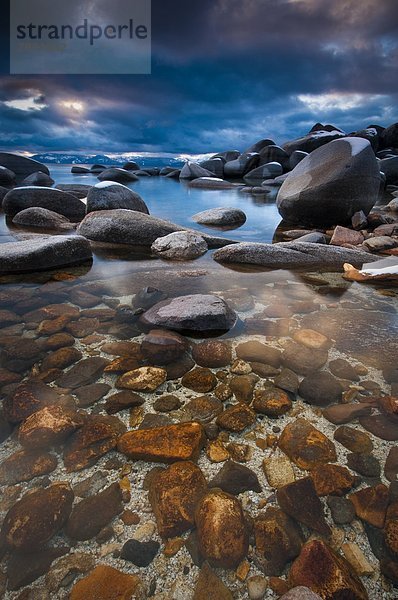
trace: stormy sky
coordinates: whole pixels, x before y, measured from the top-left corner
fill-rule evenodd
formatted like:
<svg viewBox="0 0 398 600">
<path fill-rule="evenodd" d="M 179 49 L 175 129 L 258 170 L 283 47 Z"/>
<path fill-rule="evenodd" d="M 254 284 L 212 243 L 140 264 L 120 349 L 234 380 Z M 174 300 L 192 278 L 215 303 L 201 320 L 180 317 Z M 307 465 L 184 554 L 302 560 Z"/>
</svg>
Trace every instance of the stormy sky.
<svg viewBox="0 0 398 600">
<path fill-rule="evenodd" d="M 0 145 L 2 149 L 38 152 L 46 151 L 131 152 L 135 151 L 216 152 L 231 148 L 243 149 L 258 139 L 269 136 L 279 143 L 306 133 L 316 121 L 332 123 L 348 132 L 373 124 L 387 125 L 398 121 L 398 19 L 397 0 L 186 0 L 152 0 L 152 75 L 121 75 L 9 76 L 8 16 L 2 11 L 0 102 Z"/>
</svg>

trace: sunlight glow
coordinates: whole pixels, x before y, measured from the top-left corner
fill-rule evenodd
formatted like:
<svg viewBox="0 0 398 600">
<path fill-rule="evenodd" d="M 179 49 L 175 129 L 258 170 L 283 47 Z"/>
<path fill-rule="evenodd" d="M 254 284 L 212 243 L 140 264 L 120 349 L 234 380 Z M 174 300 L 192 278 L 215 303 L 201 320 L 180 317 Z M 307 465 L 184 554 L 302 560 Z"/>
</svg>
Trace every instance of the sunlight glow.
<svg viewBox="0 0 398 600">
<path fill-rule="evenodd" d="M 23 111 L 39 111 L 46 107 L 47 105 L 40 101 L 40 96 L 33 96 L 28 98 L 5 101 L 4 104 L 9 107 L 12 108 Z"/>
<path fill-rule="evenodd" d="M 68 110 L 73 111 L 78 113 L 82 113 L 84 111 L 85 107 L 84 103 L 83 102 L 71 99 L 71 100 L 60 101 L 60 106 Z"/>
<path fill-rule="evenodd" d="M 320 111 L 337 110 L 345 111 L 357 108 L 372 100 L 377 100 L 381 98 L 381 96 L 375 95 L 370 96 L 365 94 L 335 93 L 328 93 L 319 95 L 307 94 L 298 95 L 297 99 L 312 111 L 316 112 Z"/>
</svg>

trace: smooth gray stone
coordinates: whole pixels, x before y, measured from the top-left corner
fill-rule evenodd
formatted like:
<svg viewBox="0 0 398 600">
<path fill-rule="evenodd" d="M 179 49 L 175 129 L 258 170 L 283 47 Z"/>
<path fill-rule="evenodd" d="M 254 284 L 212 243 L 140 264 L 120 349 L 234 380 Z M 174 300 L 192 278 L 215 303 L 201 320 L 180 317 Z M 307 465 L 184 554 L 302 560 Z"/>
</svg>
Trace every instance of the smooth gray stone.
<svg viewBox="0 0 398 600">
<path fill-rule="evenodd" d="M 120 209 L 124 209 L 136 211 L 149 214 L 148 207 L 138 193 L 119 183 L 115 182 L 104 182 L 94 185 L 88 192 L 87 199 L 87 214 L 93 212 L 98 211 Z"/>
<path fill-rule="evenodd" d="M 14 217 L 19 212 L 27 208 L 36 207 L 46 208 L 62 215 L 73 221 L 79 221 L 84 217 L 86 208 L 84 203 L 73 195 L 57 189 L 45 187 L 33 186 L 29 187 L 21 187 L 15 188 L 7 193 L 3 200 L 2 206 L 4 213 L 8 216 Z"/>
<path fill-rule="evenodd" d="M 28 176 L 36 172 L 40 171 L 48 175 L 50 175 L 48 168 L 43 164 L 35 160 L 11 153 L 4 153 L 0 153 L 0 165 L 9 169 L 14 172 L 17 178 L 17 183 L 19 183 Z"/>
</svg>

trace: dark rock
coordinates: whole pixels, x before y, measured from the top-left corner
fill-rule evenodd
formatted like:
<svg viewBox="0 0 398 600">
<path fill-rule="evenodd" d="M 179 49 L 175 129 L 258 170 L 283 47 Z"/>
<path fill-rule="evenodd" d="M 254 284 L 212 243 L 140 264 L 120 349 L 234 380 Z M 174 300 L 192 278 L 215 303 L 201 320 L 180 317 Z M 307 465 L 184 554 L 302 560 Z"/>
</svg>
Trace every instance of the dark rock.
<svg viewBox="0 0 398 600">
<path fill-rule="evenodd" d="M 75 196 L 80 199 L 83 199 L 87 197 L 88 193 L 92 186 L 84 184 L 75 184 L 58 184 L 55 188 L 69 193 Z"/>
<path fill-rule="evenodd" d="M 371 453 L 373 449 L 373 444 L 368 434 L 351 427 L 343 426 L 337 428 L 334 434 L 334 439 L 344 446 L 346 448 L 352 452 L 367 454 Z"/>
<path fill-rule="evenodd" d="M 290 155 L 294 152 L 298 150 L 308 153 L 311 153 L 318 148 L 334 140 L 344 137 L 345 134 L 340 130 L 336 128 L 323 129 L 322 124 L 321 127 L 315 131 L 311 130 L 306 136 L 288 142 L 283 145 L 284 150 Z"/>
<path fill-rule="evenodd" d="M 261 494 L 262 489 L 255 473 L 245 466 L 233 461 L 227 461 L 209 483 L 209 488 L 219 488 L 228 493 L 236 495 L 250 490 Z"/>
<path fill-rule="evenodd" d="M 160 412 L 164 412 L 168 413 L 178 409 L 182 406 L 182 401 L 176 396 L 170 395 L 166 395 L 159 398 L 154 402 L 153 407 L 156 411 Z"/>
<path fill-rule="evenodd" d="M 350 495 L 349 498 L 353 504 L 356 512 L 357 517 L 375 527 L 382 528 L 384 527 L 389 500 L 388 488 L 383 484 L 379 484 L 375 486 L 362 489 Z"/>
<path fill-rule="evenodd" d="M 48 453 L 36 451 L 19 450 L 11 455 L 0 464 L 0 485 L 14 485 L 21 482 L 28 481 L 36 477 L 42 476 L 50 473 L 56 469 L 58 461 L 54 455 Z"/>
<path fill-rule="evenodd" d="M 214 368 L 224 367 L 230 365 L 232 361 L 232 354 L 231 347 L 224 342 L 217 340 L 207 340 L 193 346 L 192 355 L 193 358 L 197 364 L 203 367 Z"/>
<path fill-rule="evenodd" d="M 270 162 L 264 163 L 260 166 L 254 169 L 247 173 L 244 177 L 244 181 L 249 184 L 261 184 L 262 181 L 280 176 L 283 172 L 283 168 L 280 162 L 274 161 Z"/>
<path fill-rule="evenodd" d="M 259 153 L 246 153 L 241 155 L 237 158 L 229 161 L 225 163 L 224 168 L 224 174 L 226 178 L 241 178 L 247 173 L 253 169 L 258 165 L 259 159 Z"/>
<path fill-rule="evenodd" d="M 114 483 L 103 491 L 91 497 L 84 499 L 74 507 L 68 521 L 66 529 L 66 534 L 74 540 L 89 540 L 93 538 L 119 514 L 123 511 L 122 491 L 118 483 Z"/>
<path fill-rule="evenodd" d="M 311 405 L 324 406 L 341 401 L 343 388 L 340 382 L 332 375 L 325 371 L 306 376 L 299 385 L 299 393 L 302 398 Z"/>
<path fill-rule="evenodd" d="M 28 380 L 17 387 L 10 396 L 4 399 L 3 404 L 4 417 L 11 423 L 18 423 L 24 420 L 31 415 L 42 408 L 57 403 L 59 397 L 55 390 L 38 380 Z"/>
<path fill-rule="evenodd" d="M 13 273 L 46 270 L 80 263 L 88 261 L 92 259 L 92 253 L 90 245 L 87 240 L 79 236 L 68 237 L 64 236 L 54 236 L 15 242 L 3 243 L 0 247 L 0 273 Z"/>
<path fill-rule="evenodd" d="M 309 476 L 286 485 L 277 490 L 277 500 L 283 511 L 296 520 L 322 535 L 328 536 L 331 532 L 330 528 L 325 519 L 322 505 L 316 493 L 313 481 Z"/>
<path fill-rule="evenodd" d="M 56 383 L 59 387 L 75 389 L 94 382 L 100 377 L 109 361 L 101 357 L 90 357 L 79 362 L 59 378 Z"/>
<path fill-rule="evenodd" d="M 111 388 L 108 384 L 100 383 L 93 383 L 95 384 L 90 384 L 77 389 L 74 393 L 78 399 L 78 406 L 83 408 L 91 406 L 97 402 L 102 398 L 109 392 Z"/>
<path fill-rule="evenodd" d="M 47 174 L 40 171 L 36 171 L 38 172 L 33 173 L 27 177 L 22 181 L 21 186 L 40 186 L 51 187 L 55 183 L 53 179 Z"/>
<path fill-rule="evenodd" d="M 205 393 L 209 392 L 215 388 L 218 382 L 216 377 L 209 369 L 201 367 L 196 367 L 184 375 L 181 381 L 182 385 L 197 392 L 201 393 Z"/>
<path fill-rule="evenodd" d="M 385 464 L 384 469 L 384 473 L 386 478 L 391 482 L 396 481 L 398 473 L 398 447 L 394 447 L 390 448 Z"/>
<path fill-rule="evenodd" d="M 27 208 L 38 207 L 53 211 L 73 221 L 79 221 L 84 218 L 85 210 L 85 206 L 83 202 L 71 194 L 57 189 L 44 187 L 33 186 L 29 187 L 19 187 L 9 191 L 3 200 L 3 211 L 8 216 L 13 217 L 18 213 Z"/>
<path fill-rule="evenodd" d="M 257 376 L 253 374 L 248 375 L 236 376 L 231 379 L 229 386 L 235 397 L 237 401 L 250 404 L 252 400 L 255 386 L 258 380 Z"/>
<path fill-rule="evenodd" d="M 222 402 L 218 399 L 210 396 L 202 396 L 200 397 L 194 398 L 185 405 L 183 409 L 183 420 L 192 421 L 197 421 L 203 424 L 209 423 L 218 415 L 222 412 L 223 408 Z"/>
<path fill-rule="evenodd" d="M 216 422 L 219 427 L 226 430 L 239 433 L 254 424 L 256 420 L 256 415 L 245 403 L 239 403 L 228 408 L 218 416 Z"/>
<path fill-rule="evenodd" d="M 90 188 L 87 195 L 87 214 L 96 211 L 120 209 L 126 209 L 149 214 L 149 211 L 144 201 L 138 193 L 119 183 L 104 181 Z"/>
<path fill-rule="evenodd" d="M 341 379 L 344 379 L 352 381 L 359 381 L 360 377 L 354 367 L 347 361 L 343 359 L 336 359 L 329 362 L 329 368 L 332 374 Z"/>
<path fill-rule="evenodd" d="M 236 348 L 237 357 L 248 362 L 256 362 L 266 364 L 278 368 L 281 362 L 281 351 L 254 340 L 248 342 L 240 343 Z"/>
<path fill-rule="evenodd" d="M 16 180 L 16 176 L 14 172 L 7 168 L 2 166 L 0 166 L 0 185 L 3 186 L 11 187 L 11 186 L 15 185 Z"/>
<path fill-rule="evenodd" d="M 381 467 L 379 462 L 376 457 L 369 454 L 356 453 L 352 453 L 347 455 L 347 463 L 348 467 L 366 477 L 375 478 L 379 478 L 381 473 Z"/>
<path fill-rule="evenodd" d="M 177 333 L 160 329 L 154 329 L 144 336 L 141 346 L 142 355 L 152 364 L 157 365 L 165 365 L 176 361 L 186 351 L 188 344 L 187 340 Z"/>
<path fill-rule="evenodd" d="M 265 414 L 267 416 L 271 418 L 276 418 L 288 412 L 292 407 L 292 402 L 287 393 L 284 391 L 273 386 L 269 386 L 262 390 L 257 390 L 254 395 L 253 408 L 257 413 Z"/>
<path fill-rule="evenodd" d="M 67 409 L 60 406 L 55 405 L 43 407 L 31 415 L 19 426 L 18 439 L 21 445 L 25 448 L 31 449 L 46 448 L 62 444 L 76 429 L 83 426 L 84 420 L 80 414 L 72 410 Z"/>
<path fill-rule="evenodd" d="M 138 180 L 138 178 L 135 174 L 130 171 L 124 169 L 118 168 L 107 168 L 99 174 L 97 178 L 102 182 L 110 181 L 113 182 L 126 183 L 130 183 Z"/>
<path fill-rule="evenodd" d="M 279 374 L 274 378 L 274 382 L 276 386 L 288 392 L 295 394 L 298 392 L 299 384 L 299 379 L 297 375 L 291 370 L 287 368 L 283 368 Z"/>
<path fill-rule="evenodd" d="M 331 496 L 327 498 L 327 503 L 330 509 L 333 520 L 337 525 L 343 525 L 351 523 L 355 517 L 355 510 L 353 505 L 351 501 L 345 498 L 335 496 Z"/>
<path fill-rule="evenodd" d="M 133 300 L 133 307 L 139 308 L 148 309 L 167 298 L 167 294 L 153 287 L 148 286 L 144 288 L 138 292 L 135 296 Z"/>
<path fill-rule="evenodd" d="M 193 600 L 233 600 L 232 594 L 222 581 L 212 570 L 207 563 L 204 563 L 199 574 L 194 593 Z"/>
<path fill-rule="evenodd" d="M 210 172 L 218 178 L 223 178 L 224 174 L 224 163 L 225 161 L 221 158 L 211 158 L 200 163 L 200 166 Z"/>
<path fill-rule="evenodd" d="M 47 175 L 50 175 L 48 168 L 43 164 L 32 159 L 11 153 L 0 153 L 0 165 L 12 171 L 17 177 L 17 181 L 20 182 L 28 176 L 39 171 Z"/>
<path fill-rule="evenodd" d="M 68 553 L 70 548 L 64 547 L 50 548 L 37 551 L 33 553 L 20 553 L 12 554 L 8 561 L 7 568 L 8 585 L 7 583 L 8 590 L 14 591 L 26 586 L 35 581 L 40 577 L 48 572 L 52 563 L 58 558 Z"/>
<path fill-rule="evenodd" d="M 55 230 L 58 229 L 70 229 L 74 227 L 67 218 L 58 213 L 44 208 L 36 207 L 31 207 L 18 212 L 12 220 L 13 224 L 25 227 Z"/>
<path fill-rule="evenodd" d="M 323 411 L 323 416 L 331 422 L 337 425 L 349 423 L 359 418 L 367 415 L 371 415 L 373 409 L 371 405 L 364 403 L 353 403 L 349 404 L 338 404 L 330 406 Z M 372 415 L 370 423 L 374 418 Z"/>
<path fill-rule="evenodd" d="M 149 566 L 157 554 L 160 548 L 159 542 L 155 541 L 141 542 L 134 539 L 126 541 L 123 546 L 120 557 L 125 560 L 130 562 L 139 567 L 145 567 Z"/>
<path fill-rule="evenodd" d="M 297 373 L 305 376 L 312 375 L 326 363 L 328 358 L 328 351 L 325 349 L 316 349 L 308 348 L 295 342 L 289 342 L 282 355 L 282 363 L 284 366 Z"/>
<path fill-rule="evenodd" d="M 214 177 L 214 173 L 211 171 L 204 168 L 197 163 L 188 161 L 181 170 L 179 177 L 180 179 L 184 179 L 191 180 L 203 177 Z"/>
<path fill-rule="evenodd" d="M 145 400 L 135 392 L 128 390 L 123 390 L 112 395 L 106 400 L 105 409 L 108 414 L 112 415 L 117 413 L 123 410 L 138 406 L 144 404 Z"/>
<path fill-rule="evenodd" d="M 377 437 L 384 440 L 391 441 L 398 441 L 398 424 L 391 421 L 383 415 L 373 415 L 369 416 L 361 416 L 359 420 L 360 424 L 368 431 Z"/>
</svg>

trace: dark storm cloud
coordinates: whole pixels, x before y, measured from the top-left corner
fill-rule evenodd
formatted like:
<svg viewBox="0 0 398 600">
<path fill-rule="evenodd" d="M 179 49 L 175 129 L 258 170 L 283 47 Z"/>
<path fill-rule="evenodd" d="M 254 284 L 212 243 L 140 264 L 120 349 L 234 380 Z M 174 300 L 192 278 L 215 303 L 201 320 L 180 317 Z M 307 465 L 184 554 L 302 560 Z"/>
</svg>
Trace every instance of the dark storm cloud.
<svg viewBox="0 0 398 600">
<path fill-rule="evenodd" d="M 318 120 L 332 122 L 348 131 L 365 126 L 374 121 L 387 124 L 398 119 L 397 101 L 398 27 L 396 0 L 288 0 L 205 0 L 189 3 L 182 0 L 152 0 L 153 71 L 151 76 L 3 77 L 0 82 L 0 125 L 2 146 L 36 150 L 46 149 L 107 151 L 158 150 L 202 152 L 234 147 L 242 149 L 260 137 L 271 136 L 280 142 L 305 132 Z M 24 110 L 14 101 L 24 101 Z"/>
</svg>

